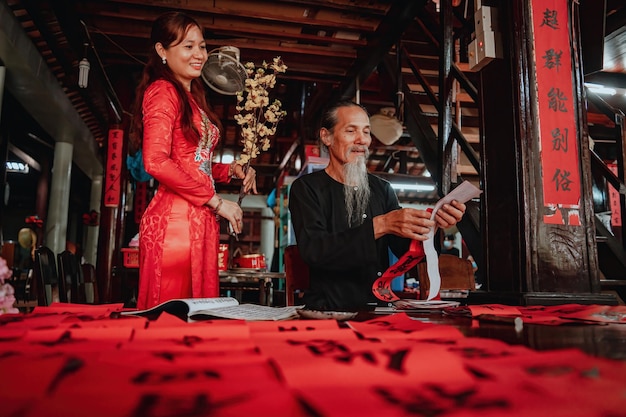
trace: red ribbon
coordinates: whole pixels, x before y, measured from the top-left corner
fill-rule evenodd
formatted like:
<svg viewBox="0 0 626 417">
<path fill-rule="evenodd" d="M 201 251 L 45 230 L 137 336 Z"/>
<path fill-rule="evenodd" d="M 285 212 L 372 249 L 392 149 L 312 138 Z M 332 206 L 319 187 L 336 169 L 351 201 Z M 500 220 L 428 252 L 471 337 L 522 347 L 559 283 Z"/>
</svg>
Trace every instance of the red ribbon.
<svg viewBox="0 0 626 417">
<path fill-rule="evenodd" d="M 380 300 L 388 302 L 395 301 L 401 299 L 391 290 L 391 282 L 394 278 L 407 272 L 424 258 L 425 254 L 422 242 L 413 240 L 410 245 L 409 250 L 394 264 L 388 268 L 382 276 L 375 281 L 372 287 L 373 294 Z"/>
<path fill-rule="evenodd" d="M 41 220 L 38 216 L 34 215 L 35 216 L 30 216 L 25 219 L 25 222 L 28 224 L 34 224 L 35 226 L 40 228 L 43 227 L 43 220 Z"/>
</svg>

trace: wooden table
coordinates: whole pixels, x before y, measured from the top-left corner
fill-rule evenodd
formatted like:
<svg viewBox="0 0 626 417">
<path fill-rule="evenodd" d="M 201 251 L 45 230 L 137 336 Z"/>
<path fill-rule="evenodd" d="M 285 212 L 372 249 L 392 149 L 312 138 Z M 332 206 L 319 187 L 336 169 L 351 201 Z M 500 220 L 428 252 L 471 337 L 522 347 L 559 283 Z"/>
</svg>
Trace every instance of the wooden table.
<svg viewBox="0 0 626 417">
<path fill-rule="evenodd" d="M 534 324 L 524 324 L 520 331 L 516 331 L 515 326 L 508 323 L 500 323 L 474 320 L 470 318 L 449 316 L 435 313 L 409 313 L 409 315 L 422 321 L 435 324 L 450 325 L 456 327 L 467 337 L 477 337 L 495 339 L 514 345 L 522 345 L 539 351 L 543 351 L 566 348 L 577 348 L 593 356 L 622 360 L 626 361 L 626 324 L 590 325 L 586 324 L 553 326 Z M 373 317 L 369 312 L 360 319 L 367 319 Z"/>
<path fill-rule="evenodd" d="M 241 301 L 243 296 L 243 292 L 247 290 L 259 290 L 259 304 L 270 306 L 274 306 L 274 293 L 275 285 L 281 288 L 284 287 L 285 274 L 282 272 L 270 272 L 261 270 L 249 269 L 233 269 L 219 272 L 220 282 L 220 290 L 234 291 L 234 297 Z"/>
</svg>

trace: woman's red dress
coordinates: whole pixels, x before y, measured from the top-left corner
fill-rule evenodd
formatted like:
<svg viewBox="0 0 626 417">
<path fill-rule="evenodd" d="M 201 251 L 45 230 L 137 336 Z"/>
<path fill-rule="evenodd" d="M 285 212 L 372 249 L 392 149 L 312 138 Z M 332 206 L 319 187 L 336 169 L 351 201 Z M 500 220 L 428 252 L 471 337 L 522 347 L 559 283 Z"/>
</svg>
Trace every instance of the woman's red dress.
<svg viewBox="0 0 626 417">
<path fill-rule="evenodd" d="M 170 299 L 197 297 L 215 297 L 219 295 L 219 283 L 217 257 L 219 241 L 219 224 L 213 211 L 205 205 L 216 193 L 214 182 L 226 182 L 230 180 L 227 164 L 210 163 L 220 133 L 188 93 L 188 98 L 192 106 L 194 123 L 201 135 L 200 143 L 192 143 L 184 137 L 181 128 L 181 104 L 172 84 L 164 80 L 158 80 L 149 86 L 144 94 L 143 105 L 144 136 L 142 150 L 145 168 L 159 183 L 158 189 L 142 217 L 140 225 L 140 241 L 139 288 L 137 304 L 138 309 L 150 308 Z"/>
</svg>

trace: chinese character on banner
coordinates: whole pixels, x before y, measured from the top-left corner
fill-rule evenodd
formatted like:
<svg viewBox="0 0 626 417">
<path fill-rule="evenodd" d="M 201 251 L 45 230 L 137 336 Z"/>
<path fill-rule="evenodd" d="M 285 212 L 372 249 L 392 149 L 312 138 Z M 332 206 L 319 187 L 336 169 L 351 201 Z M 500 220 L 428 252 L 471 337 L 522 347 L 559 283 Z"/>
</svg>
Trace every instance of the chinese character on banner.
<svg viewBox="0 0 626 417">
<path fill-rule="evenodd" d="M 568 0 L 532 0 L 532 14 L 534 37 L 534 56 L 537 80 L 538 122 L 540 141 L 540 156 L 544 210 L 543 221 L 547 224 L 556 224 L 574 226 L 580 226 L 581 180 L 579 153 L 579 134 L 576 117 L 576 103 L 577 97 L 573 80 L 572 57 L 570 45 Z"/>
<path fill-rule="evenodd" d="M 148 182 L 137 182 L 135 191 L 134 200 L 134 219 L 136 224 L 139 224 L 142 216 L 147 206 L 147 188 Z"/>
<path fill-rule="evenodd" d="M 105 180 L 104 203 L 104 207 L 118 207 L 120 203 L 121 191 L 122 152 L 123 144 L 123 139 L 124 133 L 122 129 L 110 129 L 109 132 L 108 143 L 107 162 L 105 172 Z"/>
</svg>

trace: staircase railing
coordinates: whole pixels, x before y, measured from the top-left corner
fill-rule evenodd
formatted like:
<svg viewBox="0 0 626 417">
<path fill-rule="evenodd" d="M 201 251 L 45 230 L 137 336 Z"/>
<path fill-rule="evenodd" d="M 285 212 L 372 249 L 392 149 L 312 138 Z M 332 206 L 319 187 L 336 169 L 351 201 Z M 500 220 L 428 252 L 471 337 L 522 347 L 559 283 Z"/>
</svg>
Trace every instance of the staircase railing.
<svg viewBox="0 0 626 417">
<path fill-rule="evenodd" d="M 450 138 L 443 152 L 440 151 L 440 139 L 431 124 L 415 92 L 411 90 L 407 82 L 403 79 L 402 86 L 404 94 L 405 123 L 413 141 L 434 181 L 440 185 L 440 190 L 449 190 L 453 188 L 451 183 L 442 184 L 444 177 L 440 167 L 454 163 L 445 156 L 450 154 L 450 148 L 457 143 L 468 161 L 481 179 L 481 166 L 480 157 L 464 135 L 461 129 L 455 121 L 452 113 L 447 113 L 450 120 L 444 121 L 450 125 Z M 438 125 L 442 126 L 443 113 L 441 100 L 421 70 L 418 60 L 413 58 L 405 46 L 401 43 L 395 52 L 401 56 L 396 59 L 387 58 L 384 62 L 385 68 L 392 78 L 399 73 L 397 66 L 401 65 L 406 68 L 410 68 L 411 72 L 423 90 L 430 103 L 436 110 L 439 121 Z M 480 205 L 476 203 L 470 203 L 464 219 L 458 226 L 463 236 L 464 242 L 477 261 L 481 260 L 482 246 L 480 234 Z M 478 92 L 476 88 L 455 63 L 451 61 L 449 76 L 458 82 L 461 87 L 474 102 L 478 102 Z M 432 21 L 425 21 L 429 15 L 425 14 L 417 16 L 416 23 L 435 48 L 439 49 L 440 42 L 431 30 L 436 26 Z M 438 85 L 447 84 L 453 80 L 445 80 Z M 448 180 L 455 180 L 458 178 L 448 178 Z M 462 175 L 458 176 L 462 180 Z"/>
<path fill-rule="evenodd" d="M 601 114 L 607 117 L 609 122 L 614 125 L 608 130 L 608 138 L 615 148 L 611 152 L 611 159 L 616 160 L 617 174 L 611 170 L 602 157 L 595 150 L 590 150 L 592 175 L 600 187 L 607 184 L 615 189 L 619 196 L 619 207 L 607 207 L 614 218 L 618 208 L 620 225 L 626 224 L 626 213 L 625 204 L 626 186 L 624 181 L 626 166 L 625 168 L 624 145 L 626 138 L 626 126 L 624 113 L 620 110 L 612 107 L 597 94 L 586 89 L 587 102 Z M 611 230 L 598 220 L 596 220 L 596 238 L 598 246 L 598 263 L 604 278 L 600 282 L 603 288 L 616 288 L 621 294 L 626 288 L 626 253 L 624 249 L 626 245 L 626 235 L 623 231 L 623 226 Z M 604 186 L 599 192 L 604 193 L 609 193 Z"/>
</svg>

